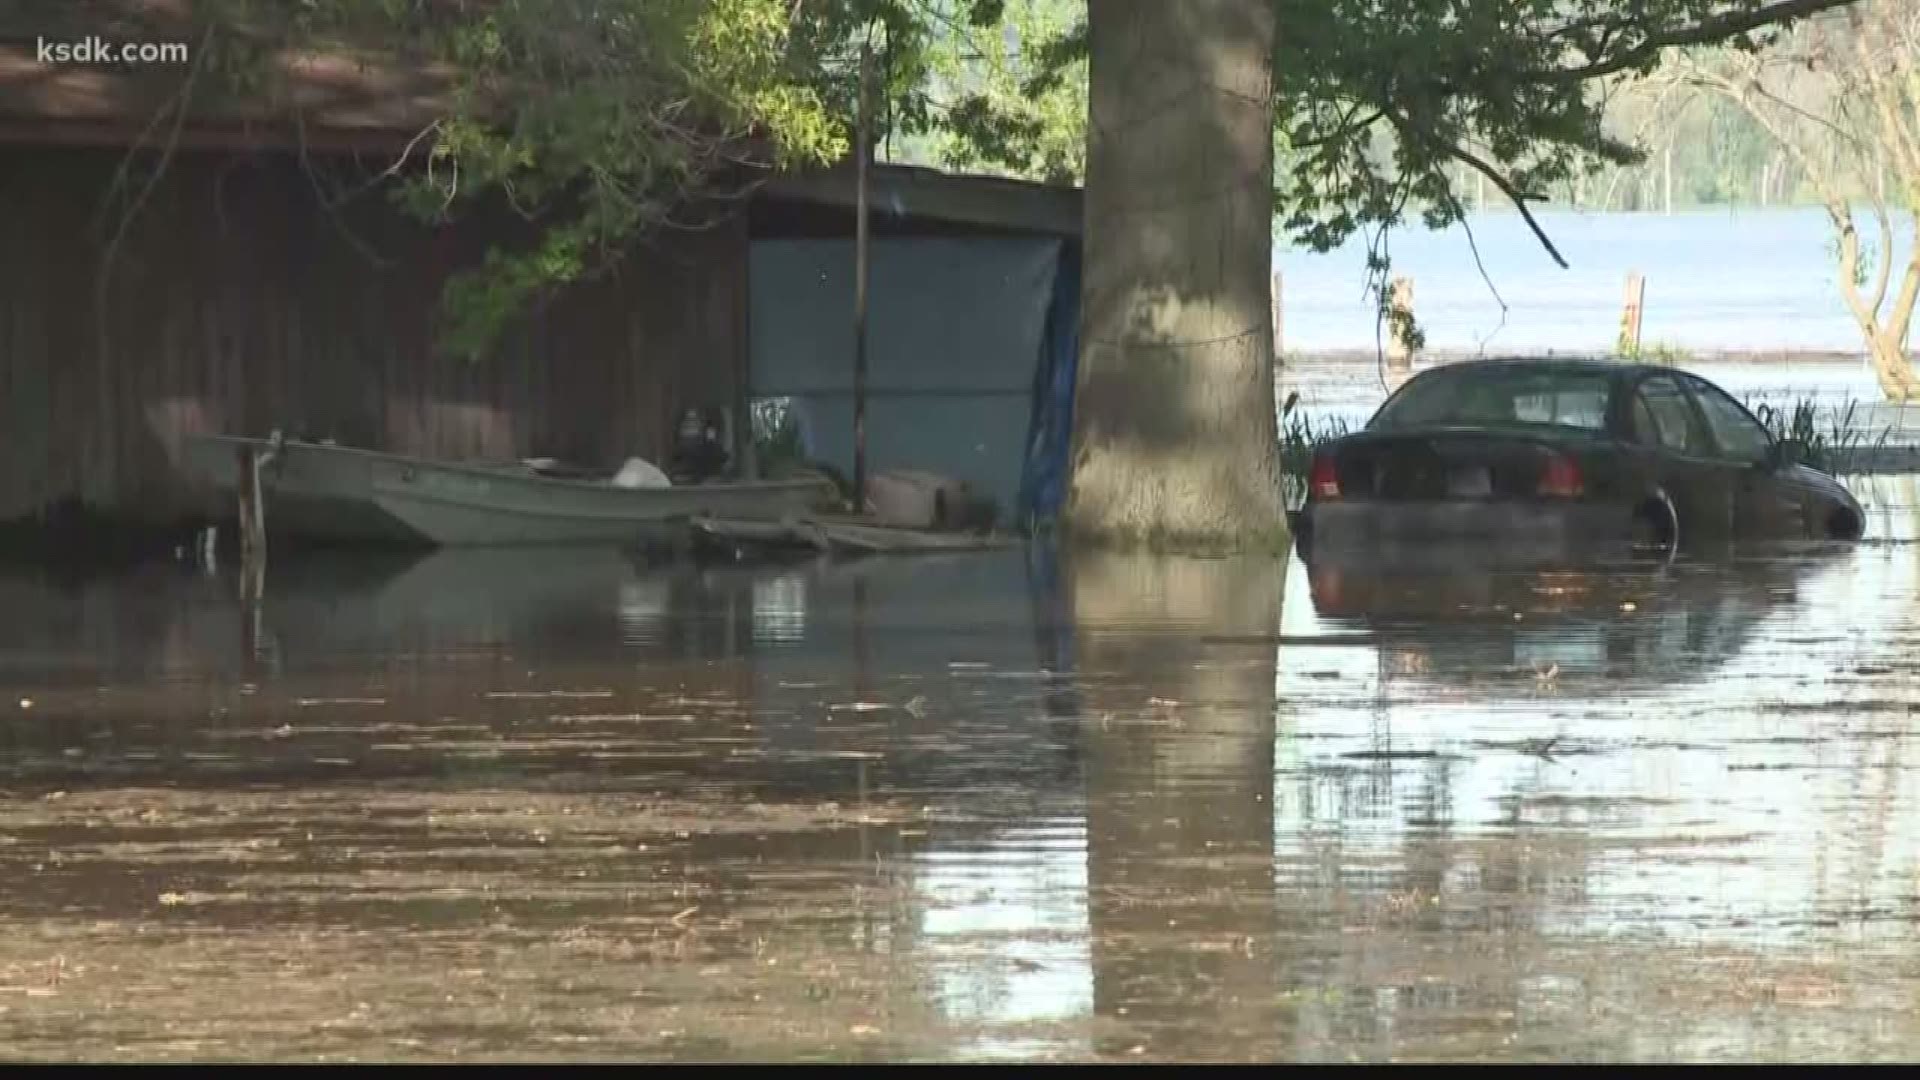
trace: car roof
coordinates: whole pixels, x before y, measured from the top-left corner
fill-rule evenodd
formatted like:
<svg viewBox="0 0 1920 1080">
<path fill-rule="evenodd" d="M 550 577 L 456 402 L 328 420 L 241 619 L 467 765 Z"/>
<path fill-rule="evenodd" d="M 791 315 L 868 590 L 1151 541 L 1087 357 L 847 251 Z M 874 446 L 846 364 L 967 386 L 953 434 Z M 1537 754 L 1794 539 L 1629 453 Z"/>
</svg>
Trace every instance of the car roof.
<svg viewBox="0 0 1920 1080">
<path fill-rule="evenodd" d="M 1675 369 L 1667 366 L 1596 357 L 1544 357 L 1510 356 L 1439 362 L 1417 374 L 1423 376 L 1442 372 L 1459 373 L 1504 368 L 1535 368 L 1600 373 L 1616 377 L 1622 377 L 1644 373 L 1672 373 Z"/>
</svg>

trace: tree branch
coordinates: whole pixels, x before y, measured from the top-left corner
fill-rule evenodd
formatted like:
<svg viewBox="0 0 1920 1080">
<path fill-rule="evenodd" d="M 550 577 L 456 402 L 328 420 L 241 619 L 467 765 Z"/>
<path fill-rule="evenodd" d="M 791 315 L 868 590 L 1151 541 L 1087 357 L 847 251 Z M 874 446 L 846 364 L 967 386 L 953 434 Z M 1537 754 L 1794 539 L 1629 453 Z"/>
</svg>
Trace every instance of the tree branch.
<svg viewBox="0 0 1920 1080">
<path fill-rule="evenodd" d="M 1880 239 L 1876 260 L 1875 279 L 1871 295 L 1871 310 L 1878 315 L 1883 309 L 1890 282 L 1893 257 L 1894 232 L 1890 214 L 1883 198 L 1874 198 L 1871 208 L 1878 227 Z"/>
<path fill-rule="evenodd" d="M 1508 178 L 1483 159 L 1452 142 L 1415 127 L 1405 117 L 1387 110 L 1386 117 L 1403 136 L 1438 149 L 1463 162 L 1488 178 L 1512 202 L 1545 250 L 1563 270 L 1570 265 L 1557 249 L 1526 205 L 1526 196 L 1516 188 Z"/>
<path fill-rule="evenodd" d="M 1890 151 L 1896 165 L 1911 184 L 1913 177 L 1920 176 L 1920 144 L 1909 123 L 1911 108 L 1901 89 L 1892 85 L 1880 69 L 1880 60 L 1869 51 L 1864 33 L 1855 38 L 1855 65 L 1864 78 L 1881 124 L 1883 146 Z M 1875 27 L 1884 31 L 1891 28 Z"/>
<path fill-rule="evenodd" d="M 1777 22 L 1802 18 L 1852 4 L 1856 0 L 1778 0 L 1755 9 L 1704 20 L 1692 25 L 1653 35 L 1603 61 L 1572 68 L 1562 68 L 1531 73 L 1531 78 L 1547 82 L 1567 82 L 1595 78 L 1625 70 L 1650 59 L 1662 51 L 1674 47 L 1712 43 Z"/>
<path fill-rule="evenodd" d="M 1383 118 L 1386 110 L 1382 108 L 1377 109 L 1363 120 L 1355 121 L 1360 108 L 1357 103 L 1355 107 L 1331 130 L 1312 138 L 1290 143 L 1293 149 L 1308 149 L 1320 146 L 1358 130 L 1362 130 Z"/>
<path fill-rule="evenodd" d="M 1910 256 L 1893 308 L 1888 312 L 1884 321 L 1888 335 L 1895 342 L 1904 345 L 1916 305 L 1916 300 L 1920 300 L 1920 256 Z M 1910 213 L 1910 217 L 1914 217 L 1916 240 L 1920 242 L 1920 217 Z"/>
</svg>

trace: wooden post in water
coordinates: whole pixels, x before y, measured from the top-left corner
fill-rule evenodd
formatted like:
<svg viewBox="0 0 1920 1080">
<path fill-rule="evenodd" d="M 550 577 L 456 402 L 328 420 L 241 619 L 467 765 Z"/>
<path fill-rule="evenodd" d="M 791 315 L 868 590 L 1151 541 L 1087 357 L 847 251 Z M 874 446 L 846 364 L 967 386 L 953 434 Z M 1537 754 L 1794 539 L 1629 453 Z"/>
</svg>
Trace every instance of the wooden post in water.
<svg viewBox="0 0 1920 1080">
<path fill-rule="evenodd" d="M 253 469 L 254 456 L 251 446 L 242 446 L 236 450 L 235 460 L 238 526 L 238 538 L 243 562 L 251 552 L 253 540 L 252 524 L 257 490 L 251 482 L 256 475 Z"/>
<path fill-rule="evenodd" d="M 1645 290 L 1645 279 L 1641 273 L 1636 271 L 1628 273 L 1620 334 L 1617 351 L 1627 358 L 1635 358 L 1640 354 Z"/>
<path fill-rule="evenodd" d="M 866 414 L 867 366 L 867 295 L 869 268 L 868 177 L 869 112 L 868 95 L 870 48 L 864 43 L 861 50 L 857 104 L 856 167 L 856 208 L 853 406 L 854 422 L 853 471 L 854 513 L 865 514 L 867 505 Z"/>
<path fill-rule="evenodd" d="M 1410 375 L 1413 356 L 1412 340 L 1408 332 L 1413 310 L 1413 283 L 1410 277 L 1400 276 L 1391 281 L 1389 297 L 1389 339 L 1386 353 L 1389 388 L 1396 387 Z"/>
<path fill-rule="evenodd" d="M 250 603 L 257 601 L 263 591 L 266 546 L 265 513 L 260 480 L 261 453 L 251 445 L 242 447 L 236 452 L 240 555 L 240 589 L 243 602 Z"/>
</svg>

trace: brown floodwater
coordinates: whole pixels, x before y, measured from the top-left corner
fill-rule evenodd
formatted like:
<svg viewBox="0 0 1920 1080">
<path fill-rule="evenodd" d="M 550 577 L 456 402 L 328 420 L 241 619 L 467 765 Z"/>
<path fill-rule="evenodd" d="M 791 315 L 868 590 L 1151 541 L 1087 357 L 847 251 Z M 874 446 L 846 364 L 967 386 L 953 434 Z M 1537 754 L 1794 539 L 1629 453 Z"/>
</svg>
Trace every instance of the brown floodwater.
<svg viewBox="0 0 1920 1080">
<path fill-rule="evenodd" d="M 1920 546 L 1894 541 L 1545 573 L 1315 575 L 1296 563 L 1014 552 L 774 568 L 654 569 L 609 552 L 447 552 L 416 560 L 280 559 L 260 610 L 242 611 L 231 577 L 171 566 L 82 584 L 0 573 L 0 1055 L 8 1059 L 255 1060 L 1864 1060 L 1920 1057 L 1920 754 L 1908 759 L 1920 708 Z M 1897 484 L 1872 499 L 1882 525 L 1912 506 Z"/>
</svg>

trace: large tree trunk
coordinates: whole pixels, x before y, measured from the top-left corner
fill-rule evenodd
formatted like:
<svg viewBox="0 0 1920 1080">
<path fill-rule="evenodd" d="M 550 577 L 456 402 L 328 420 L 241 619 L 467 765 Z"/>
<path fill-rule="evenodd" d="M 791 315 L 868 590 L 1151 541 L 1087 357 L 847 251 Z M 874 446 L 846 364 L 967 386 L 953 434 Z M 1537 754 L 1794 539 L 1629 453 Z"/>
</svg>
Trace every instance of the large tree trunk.
<svg viewBox="0 0 1920 1080">
<path fill-rule="evenodd" d="M 1917 378 L 1911 358 L 1898 337 L 1878 328 L 1864 330 L 1868 341 L 1870 358 L 1879 387 L 1888 401 L 1905 403 L 1920 400 L 1920 378 Z"/>
<path fill-rule="evenodd" d="M 1905 402 L 1920 399 L 1920 380 L 1904 345 L 1920 293 L 1920 250 L 1910 256 L 1899 287 L 1888 304 L 1892 262 L 1886 253 L 1893 241 L 1891 218 L 1883 200 L 1871 204 L 1879 224 L 1880 252 L 1871 284 L 1862 287 L 1861 245 L 1849 205 L 1832 198 L 1827 207 L 1830 219 L 1836 223 L 1840 256 L 1840 284 L 1843 297 L 1867 343 L 1869 356 L 1879 387 L 1890 402 Z M 1920 238 L 1920 215 L 1914 215 L 1916 238 Z"/>
<path fill-rule="evenodd" d="M 1089 0 L 1091 52 L 1081 357 L 1066 522 L 1070 533 L 1139 542 L 1204 543 L 1284 542 L 1286 526 L 1279 479 L 1269 287 L 1273 165 L 1271 75 L 1274 18 L 1272 0 Z"/>
</svg>

